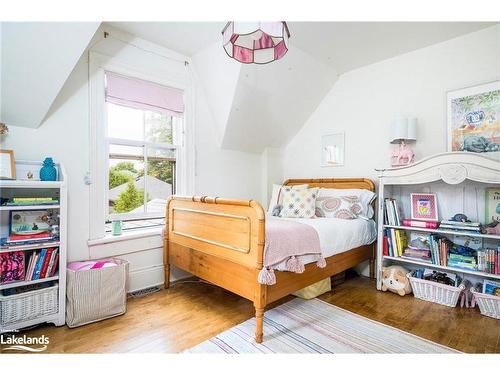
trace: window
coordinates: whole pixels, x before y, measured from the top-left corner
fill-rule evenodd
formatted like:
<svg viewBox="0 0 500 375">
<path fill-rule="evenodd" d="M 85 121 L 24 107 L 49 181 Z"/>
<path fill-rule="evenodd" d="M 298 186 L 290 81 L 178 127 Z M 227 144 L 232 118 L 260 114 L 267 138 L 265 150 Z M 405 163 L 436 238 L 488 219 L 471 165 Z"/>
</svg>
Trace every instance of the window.
<svg viewBox="0 0 500 375">
<path fill-rule="evenodd" d="M 106 194 L 105 212 L 106 232 L 111 231 L 110 221 L 118 219 L 123 220 L 125 230 L 159 225 L 164 223 L 166 204 L 168 197 L 176 192 L 178 153 L 183 144 L 183 95 L 182 91 L 153 83 L 112 73 L 106 71 L 106 119 L 105 140 L 107 167 L 105 186 Z"/>
</svg>

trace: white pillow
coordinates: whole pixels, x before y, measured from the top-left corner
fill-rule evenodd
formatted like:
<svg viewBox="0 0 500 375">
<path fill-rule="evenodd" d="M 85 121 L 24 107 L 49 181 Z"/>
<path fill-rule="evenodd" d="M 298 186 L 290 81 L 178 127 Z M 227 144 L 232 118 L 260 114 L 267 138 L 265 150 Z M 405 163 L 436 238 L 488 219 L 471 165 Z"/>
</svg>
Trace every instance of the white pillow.
<svg viewBox="0 0 500 375">
<path fill-rule="evenodd" d="M 277 205 L 281 204 L 282 200 L 282 194 L 280 194 L 282 188 L 285 188 L 285 186 L 276 184 L 274 184 L 273 187 L 272 196 L 267 210 L 268 214 L 272 214 L 274 209 Z M 287 186 L 297 190 L 306 189 L 308 188 L 308 184 L 303 184 L 301 185 L 297 185 Z"/>
<path fill-rule="evenodd" d="M 304 189 L 294 189 L 286 186 L 282 191 L 283 195 L 282 203 L 283 207 L 280 213 L 280 217 L 289 218 L 311 218 L 315 216 L 316 201 L 318 188 Z"/>
<path fill-rule="evenodd" d="M 362 206 L 362 210 L 358 216 L 363 218 L 370 219 L 374 217 L 374 211 L 372 206 L 372 202 L 376 199 L 376 194 L 370 190 L 364 189 L 343 189 L 321 188 L 318 193 L 318 197 L 330 197 L 353 196 L 358 196 Z"/>
</svg>

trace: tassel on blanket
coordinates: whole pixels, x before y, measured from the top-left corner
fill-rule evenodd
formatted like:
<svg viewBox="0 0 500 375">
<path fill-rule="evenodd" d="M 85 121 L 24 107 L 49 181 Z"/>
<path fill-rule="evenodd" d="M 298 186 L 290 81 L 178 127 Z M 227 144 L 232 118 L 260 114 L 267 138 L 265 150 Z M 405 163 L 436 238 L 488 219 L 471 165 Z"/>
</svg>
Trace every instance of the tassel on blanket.
<svg viewBox="0 0 500 375">
<path fill-rule="evenodd" d="M 276 282 L 276 278 L 273 269 L 268 269 L 264 266 L 259 273 L 258 276 L 258 281 L 260 284 L 269 285 L 274 285 Z"/>
<path fill-rule="evenodd" d="M 326 266 L 326 260 L 323 258 L 325 257 L 319 256 L 317 261 L 316 264 L 318 268 L 325 268 Z"/>
<path fill-rule="evenodd" d="M 305 269 L 304 265 L 303 264 L 297 257 L 293 256 L 289 258 L 286 263 L 286 267 L 288 271 L 298 273 L 303 273 Z"/>
</svg>

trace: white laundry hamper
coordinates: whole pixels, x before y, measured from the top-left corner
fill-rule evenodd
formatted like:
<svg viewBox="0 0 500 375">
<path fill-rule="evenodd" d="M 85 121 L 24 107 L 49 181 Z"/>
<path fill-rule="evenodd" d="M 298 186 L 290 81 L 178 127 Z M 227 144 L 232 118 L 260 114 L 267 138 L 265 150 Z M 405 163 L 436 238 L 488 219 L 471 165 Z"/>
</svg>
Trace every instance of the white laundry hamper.
<svg viewBox="0 0 500 375">
<path fill-rule="evenodd" d="M 98 260 L 97 262 L 76 262 L 68 265 L 67 274 L 66 309 L 66 322 L 68 326 L 72 328 L 120 315 L 126 313 L 126 287 L 129 263 L 125 260 L 114 258 Z M 104 263 L 106 266 L 99 268 L 90 268 L 88 267 L 103 266 Z"/>
</svg>

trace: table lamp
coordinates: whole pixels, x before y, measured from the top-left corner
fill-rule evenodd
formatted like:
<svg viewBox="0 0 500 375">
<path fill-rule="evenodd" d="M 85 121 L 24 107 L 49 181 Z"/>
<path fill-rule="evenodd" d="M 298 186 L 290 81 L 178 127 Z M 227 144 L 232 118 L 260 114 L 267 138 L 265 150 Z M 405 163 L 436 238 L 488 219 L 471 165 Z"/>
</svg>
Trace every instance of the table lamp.
<svg viewBox="0 0 500 375">
<path fill-rule="evenodd" d="M 417 118 L 399 118 L 393 121 L 391 131 L 391 144 L 399 144 L 398 148 L 394 150 L 391 156 L 391 164 L 393 167 L 404 166 L 413 163 L 414 159 L 414 152 L 408 144 L 408 142 L 416 141 Z"/>
</svg>

